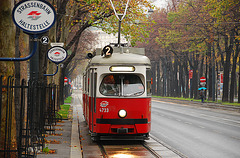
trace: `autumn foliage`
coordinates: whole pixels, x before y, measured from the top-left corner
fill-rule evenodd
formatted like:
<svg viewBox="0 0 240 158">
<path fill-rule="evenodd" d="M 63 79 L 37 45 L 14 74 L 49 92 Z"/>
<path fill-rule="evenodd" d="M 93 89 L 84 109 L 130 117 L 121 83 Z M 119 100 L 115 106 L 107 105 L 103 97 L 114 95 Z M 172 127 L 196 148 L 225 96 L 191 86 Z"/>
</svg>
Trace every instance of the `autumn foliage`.
<svg viewBox="0 0 240 158">
<path fill-rule="evenodd" d="M 151 18 L 156 22 L 151 29 L 154 28 L 154 31 L 150 33 L 149 38 L 145 38 L 145 41 L 152 41 L 148 43 L 138 43 L 139 47 L 144 46 L 147 48 L 149 57 L 153 60 L 153 68 L 156 69 L 157 73 L 153 72 L 153 77 L 157 78 L 157 83 L 155 83 L 153 93 L 159 95 L 167 96 L 184 97 L 198 98 L 199 78 L 203 76 L 207 77 L 207 82 L 206 86 L 208 90 L 208 99 L 212 100 L 216 100 L 216 94 L 219 94 L 223 101 L 228 101 L 232 102 L 237 93 L 236 85 L 240 85 L 238 80 L 237 82 L 237 72 L 239 68 L 237 64 L 239 61 L 239 47 L 240 9 L 240 2 L 237 0 L 224 0 L 220 1 L 212 0 L 198 0 L 194 1 L 178 0 L 169 0 L 167 8 L 157 10 L 152 14 Z M 220 72 L 224 74 L 223 80 L 225 81 L 221 85 L 219 76 Z M 189 81 L 189 70 L 193 70 L 193 78 Z"/>
</svg>

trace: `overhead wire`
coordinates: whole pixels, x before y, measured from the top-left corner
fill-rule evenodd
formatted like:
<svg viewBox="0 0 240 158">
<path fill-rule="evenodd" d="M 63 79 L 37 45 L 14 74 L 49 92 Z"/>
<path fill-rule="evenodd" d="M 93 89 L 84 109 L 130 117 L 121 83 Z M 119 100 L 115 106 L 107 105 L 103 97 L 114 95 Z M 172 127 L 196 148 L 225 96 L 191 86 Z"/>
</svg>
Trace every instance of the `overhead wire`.
<svg viewBox="0 0 240 158">
<path fill-rule="evenodd" d="M 122 21 L 124 18 L 126 14 L 128 6 L 130 0 L 128 0 L 126 6 L 123 16 L 122 16 L 120 20 L 120 17 L 118 15 L 120 14 L 117 14 L 116 10 L 113 4 L 112 0 L 109 0 L 111 4 L 114 11 L 115 15 L 116 16 L 118 20 Z"/>
</svg>

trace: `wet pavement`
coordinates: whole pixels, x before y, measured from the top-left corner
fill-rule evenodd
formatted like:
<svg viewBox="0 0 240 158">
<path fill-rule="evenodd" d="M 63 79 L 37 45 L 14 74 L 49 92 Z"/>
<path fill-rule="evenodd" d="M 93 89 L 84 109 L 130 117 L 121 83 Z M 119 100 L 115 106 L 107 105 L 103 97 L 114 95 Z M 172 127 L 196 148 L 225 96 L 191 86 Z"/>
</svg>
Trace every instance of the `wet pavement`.
<svg viewBox="0 0 240 158">
<path fill-rule="evenodd" d="M 123 157 L 134 158 L 154 158 L 153 154 L 152 154 L 141 144 L 144 142 L 138 141 L 124 141 L 115 140 L 111 141 L 101 141 L 101 144 L 104 148 L 106 153 L 109 158 L 119 158 Z M 83 117 L 82 108 L 82 106 L 78 103 L 80 98 L 73 96 L 73 116 L 76 114 L 79 121 L 80 137 L 81 144 L 83 155 L 84 158 L 97 158 L 102 157 L 102 153 L 97 143 L 92 141 L 89 133 L 87 125 Z M 151 138 L 150 139 L 145 141 L 145 145 L 149 146 L 151 148 L 157 153 L 159 157 L 166 158 L 181 158 L 177 154 L 162 144 Z"/>
<path fill-rule="evenodd" d="M 53 153 L 47 153 L 49 154 L 42 152 L 37 154 L 37 158 L 82 158 L 82 154 L 81 149 L 79 138 L 78 123 L 78 115 L 75 109 L 72 112 L 72 119 L 67 120 L 63 120 L 62 122 L 57 123 L 57 124 L 54 128 L 56 129 L 54 135 L 47 135 L 46 140 L 46 147 L 51 150 L 55 150 L 55 152 Z M 74 109 L 75 105 L 71 103 L 71 108 Z"/>
<path fill-rule="evenodd" d="M 103 156 L 103 155 L 97 143 L 92 141 L 85 121 L 83 117 L 81 102 L 81 98 L 80 94 L 73 93 L 73 99 L 71 104 L 72 110 L 72 120 L 65 120 L 59 123 L 55 127 L 56 131 L 56 135 L 51 135 L 46 138 L 47 142 L 54 141 L 59 143 L 53 143 L 55 144 L 50 143 L 45 146 L 55 151 L 56 152 L 51 154 L 39 153 L 36 158 L 83 158 L 81 157 L 88 158 L 98 158 Z M 117 157 L 121 158 L 122 156 L 145 158 L 155 157 L 145 148 L 143 146 L 140 142 L 123 142 L 115 141 L 109 142 L 105 141 L 105 144 L 103 141 L 103 145 L 108 157 L 112 158 Z M 167 158 L 181 158 L 176 151 L 174 151 L 165 144 L 160 143 L 153 138 L 150 138 L 150 140 L 145 141 L 145 145 L 149 146 L 152 150 L 160 156 L 158 157 Z"/>
<path fill-rule="evenodd" d="M 71 121 L 67 120 L 63 120 L 62 122 L 56 123 L 58 124 L 54 127 L 55 129 L 55 134 L 47 134 L 45 140 L 46 138 L 46 143 L 45 147 L 49 149 L 50 150 L 48 153 L 48 154 L 43 152 L 37 154 L 37 158 L 68 158 L 70 157 L 71 147 L 71 137 L 72 125 Z"/>
<path fill-rule="evenodd" d="M 55 127 L 55 135 L 47 135 L 46 140 L 46 146 L 49 149 L 55 151 L 52 154 L 38 153 L 37 158 L 92 158 L 97 158 L 102 157 L 102 153 L 97 143 L 92 141 L 89 133 L 88 128 L 82 114 L 81 97 L 80 93 L 73 93 L 73 98 L 71 106 L 72 108 L 72 120 L 63 120 L 63 122 L 59 122 Z M 119 141 L 110 143 L 106 141 L 103 145 L 105 150 L 109 157 L 120 157 L 124 156 L 133 157 L 133 158 L 138 157 L 145 158 L 154 157 L 147 149 L 142 146 L 140 142 L 131 144 L 128 142 L 124 144 L 123 142 L 119 144 Z M 174 158 L 185 157 L 170 147 L 159 140 L 154 139 L 154 137 L 150 137 L 152 138 L 144 143 L 151 148 L 156 153 L 163 158 Z M 208 103 L 204 103 L 188 101 L 182 101 L 162 98 L 157 100 L 187 104 L 190 106 L 198 106 L 210 108 L 217 108 L 232 111 L 239 111 L 239 108 L 224 106 L 220 104 Z"/>
</svg>

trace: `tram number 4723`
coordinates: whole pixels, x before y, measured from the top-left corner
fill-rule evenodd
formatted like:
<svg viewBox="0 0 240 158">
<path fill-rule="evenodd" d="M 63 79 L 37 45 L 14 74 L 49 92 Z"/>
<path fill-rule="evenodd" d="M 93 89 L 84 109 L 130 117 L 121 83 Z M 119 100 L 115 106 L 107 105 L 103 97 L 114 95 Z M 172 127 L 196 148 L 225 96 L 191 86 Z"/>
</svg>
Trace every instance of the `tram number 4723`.
<svg viewBox="0 0 240 158">
<path fill-rule="evenodd" d="M 109 108 L 100 108 L 100 110 L 99 111 L 104 113 L 108 113 L 109 112 Z"/>
</svg>

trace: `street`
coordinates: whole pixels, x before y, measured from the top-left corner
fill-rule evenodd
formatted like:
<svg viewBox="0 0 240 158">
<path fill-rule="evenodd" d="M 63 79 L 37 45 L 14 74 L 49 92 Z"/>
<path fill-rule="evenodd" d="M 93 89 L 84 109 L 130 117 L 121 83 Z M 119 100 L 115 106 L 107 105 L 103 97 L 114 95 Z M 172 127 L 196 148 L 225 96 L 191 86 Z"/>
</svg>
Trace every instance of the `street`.
<svg viewBox="0 0 240 158">
<path fill-rule="evenodd" d="M 182 105 L 174 103 L 170 103 L 159 101 L 155 99 L 152 99 L 152 127 L 151 134 L 167 144 L 185 155 L 190 158 L 240 158 L 240 117 L 239 113 L 216 110 L 204 108 L 197 108 L 192 106 L 186 105 Z"/>
</svg>

